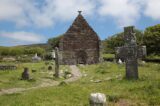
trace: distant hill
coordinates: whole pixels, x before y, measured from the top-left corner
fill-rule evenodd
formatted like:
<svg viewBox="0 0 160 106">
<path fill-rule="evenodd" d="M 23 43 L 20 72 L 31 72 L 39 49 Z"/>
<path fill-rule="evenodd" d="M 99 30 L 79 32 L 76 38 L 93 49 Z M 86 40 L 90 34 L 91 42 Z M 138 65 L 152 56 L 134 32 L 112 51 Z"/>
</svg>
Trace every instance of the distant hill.
<svg viewBox="0 0 160 106">
<path fill-rule="evenodd" d="M 12 46 L 15 47 L 40 47 L 46 49 L 50 46 L 46 43 L 39 43 L 41 44 L 36 44 L 24 45 Z"/>
<path fill-rule="evenodd" d="M 0 46 L 0 56 L 18 56 L 26 54 L 27 55 L 32 55 L 36 53 L 42 56 L 43 54 L 48 52 L 49 50 L 49 45 L 45 44 L 32 44 L 30 45 L 21 45 L 8 47 L 2 46 Z"/>
</svg>

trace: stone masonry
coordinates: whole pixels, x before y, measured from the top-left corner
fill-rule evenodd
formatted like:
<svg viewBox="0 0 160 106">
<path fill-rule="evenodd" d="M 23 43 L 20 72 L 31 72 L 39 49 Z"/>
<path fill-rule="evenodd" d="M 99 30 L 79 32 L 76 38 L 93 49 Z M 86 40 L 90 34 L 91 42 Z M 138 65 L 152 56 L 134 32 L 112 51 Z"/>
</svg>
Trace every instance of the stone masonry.
<svg viewBox="0 0 160 106">
<path fill-rule="evenodd" d="M 99 48 L 100 40 L 98 36 L 94 30 L 92 29 L 84 18 L 81 13 L 81 11 L 79 11 L 79 13 L 77 17 L 74 21 L 73 23 L 68 30 L 64 35 L 60 41 L 59 47 L 60 59 L 60 64 L 66 64 L 70 65 L 77 64 L 91 64 L 98 63 L 99 61 Z"/>
</svg>

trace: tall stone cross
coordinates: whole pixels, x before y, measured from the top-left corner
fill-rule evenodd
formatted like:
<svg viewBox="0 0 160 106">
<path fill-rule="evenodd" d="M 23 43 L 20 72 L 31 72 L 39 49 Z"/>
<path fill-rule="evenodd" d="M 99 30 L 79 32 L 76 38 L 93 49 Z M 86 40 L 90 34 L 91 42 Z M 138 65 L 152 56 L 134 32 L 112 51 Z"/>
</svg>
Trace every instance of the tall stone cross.
<svg viewBox="0 0 160 106">
<path fill-rule="evenodd" d="M 58 79 L 59 75 L 59 54 L 58 56 L 59 52 L 58 47 L 55 47 L 55 77 L 57 77 Z"/>
<path fill-rule="evenodd" d="M 135 34 L 134 30 L 134 26 L 128 26 L 130 27 L 125 27 L 124 30 L 124 37 L 125 45 L 122 47 L 117 47 L 116 50 L 116 56 L 117 54 L 119 58 L 123 58 L 126 64 L 126 78 L 129 79 L 138 79 L 138 60 L 136 59 L 141 58 L 142 58 L 146 56 L 146 46 L 140 46 L 142 47 L 137 46 Z"/>
</svg>

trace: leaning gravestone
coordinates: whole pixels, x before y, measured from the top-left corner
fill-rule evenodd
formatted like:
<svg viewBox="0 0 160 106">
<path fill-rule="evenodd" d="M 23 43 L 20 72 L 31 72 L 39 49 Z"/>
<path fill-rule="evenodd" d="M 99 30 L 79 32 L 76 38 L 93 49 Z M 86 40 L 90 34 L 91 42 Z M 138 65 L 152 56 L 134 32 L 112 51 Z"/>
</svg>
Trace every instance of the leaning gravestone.
<svg viewBox="0 0 160 106">
<path fill-rule="evenodd" d="M 134 30 L 134 26 L 128 26 L 130 27 L 125 27 L 124 30 L 124 35 L 125 45 L 122 47 L 117 47 L 116 50 L 116 55 L 120 56 L 119 57 L 119 58 L 123 58 L 125 60 L 126 64 L 126 78 L 129 79 L 138 79 L 138 64 L 137 59 L 140 58 L 145 57 L 146 55 L 146 46 L 142 46 L 142 47 L 137 46 L 135 34 Z"/>
<path fill-rule="evenodd" d="M 29 69 L 28 68 L 24 68 L 24 72 L 22 74 L 22 78 L 20 79 L 25 80 L 29 80 Z"/>
<path fill-rule="evenodd" d="M 55 47 L 55 77 L 57 77 L 58 79 L 59 75 L 59 55 L 58 57 L 59 52 L 58 47 Z"/>
<path fill-rule="evenodd" d="M 105 94 L 99 93 L 91 93 L 89 98 L 89 102 L 90 106 L 107 106 L 106 99 L 106 98 Z"/>
</svg>

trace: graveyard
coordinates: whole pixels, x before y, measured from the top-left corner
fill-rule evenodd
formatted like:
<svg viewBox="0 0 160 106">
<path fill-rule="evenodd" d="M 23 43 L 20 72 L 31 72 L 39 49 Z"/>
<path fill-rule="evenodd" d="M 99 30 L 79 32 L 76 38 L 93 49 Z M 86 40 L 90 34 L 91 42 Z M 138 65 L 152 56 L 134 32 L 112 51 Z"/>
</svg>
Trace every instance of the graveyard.
<svg viewBox="0 0 160 106">
<path fill-rule="evenodd" d="M 89 104 L 88 99 L 90 94 L 94 92 L 100 92 L 106 95 L 107 99 L 107 104 L 110 106 L 114 105 L 115 106 L 134 106 L 141 105 L 139 106 L 158 105 L 160 104 L 159 100 L 160 98 L 160 67 L 159 63 L 149 62 L 145 62 L 141 60 L 138 60 L 138 79 L 131 75 L 131 79 L 126 78 L 125 63 L 118 63 L 115 61 L 107 61 L 107 59 L 96 64 L 85 64 L 87 65 L 78 64 L 76 65 L 79 70 L 81 74 L 81 78 L 71 81 L 66 81 L 71 79 L 68 77 L 67 79 L 63 73 L 72 73 L 72 69 L 71 69 L 70 65 L 59 65 L 58 70 L 60 70 L 59 76 L 62 76 L 58 78 L 54 75 L 56 72 L 57 59 L 48 61 L 44 60 L 35 62 L 35 58 L 30 62 L 24 62 L 2 61 L 0 62 L 1 66 L 9 66 L 9 68 L 1 69 L 0 74 L 0 105 L 5 106 L 10 105 L 16 106 L 18 105 L 23 106 L 36 105 L 45 106 L 43 105 L 52 106 L 88 106 Z M 29 71 L 29 80 L 22 80 L 21 75 L 25 67 L 27 67 Z M 103 58 L 115 58 L 115 54 L 103 54 Z M 10 66 L 14 66 L 17 68 L 10 69 Z M 36 53 L 33 57 L 38 57 Z M 57 56 L 57 54 L 54 55 Z"/>
<path fill-rule="evenodd" d="M 50 62 L 46 61 L 48 62 L 33 63 L 27 63 L 17 64 L 17 69 L 13 70 L 1 70 L 1 89 L 6 89 L 18 87 L 25 87 L 29 88 L 27 87 L 32 87 L 40 85 L 44 82 L 47 82 L 48 80 L 48 83 L 54 79 L 53 74 L 54 74 L 53 69 L 48 69 L 48 67 L 52 65 L 49 65 L 53 63 L 54 62 Z M 24 69 L 24 67 L 29 67 L 30 75 L 30 80 L 27 81 L 21 80 L 21 75 Z M 69 72 L 69 67 L 65 66 L 61 66 L 60 69 L 64 69 L 62 70 Z M 6 64 L 8 64 L 7 62 Z M 45 64 L 47 63 L 47 65 Z"/>
<path fill-rule="evenodd" d="M 93 92 L 100 92 L 106 94 L 108 101 L 109 105 L 117 105 L 121 104 L 134 105 L 141 105 L 145 106 L 150 105 L 159 105 L 159 93 L 160 82 L 159 84 L 160 77 L 159 72 L 160 68 L 159 64 L 151 63 L 146 63 L 139 66 L 139 80 L 127 80 L 124 78 L 125 74 L 125 65 L 118 65 L 115 63 L 109 62 L 105 62 L 100 64 L 83 66 L 78 66 L 80 69 L 83 75 L 81 79 L 74 82 L 65 84 L 63 85 L 59 85 L 51 87 L 44 87 L 26 91 L 8 94 L 0 95 L 0 103 L 2 106 L 9 105 L 22 105 L 26 106 L 31 105 L 38 105 L 42 106 L 42 105 L 72 106 L 88 106 L 88 95 Z M 45 82 L 51 84 L 51 82 L 55 81 L 52 76 L 52 74 L 45 73 L 41 74 L 37 72 L 30 75 L 36 80 L 30 81 L 25 81 L 19 80 L 22 71 L 22 70 L 18 70 L 7 72 L 1 72 L 0 77 L 1 75 L 1 82 L 0 86 L 2 92 L 2 89 L 17 88 L 30 88 L 34 86 L 38 86 L 45 79 L 49 79 Z M 39 71 L 38 68 L 44 63 L 39 63 L 33 66 Z M 24 66 L 32 65 L 28 63 Z"/>
<path fill-rule="evenodd" d="M 82 11 L 78 11 L 78 15 L 66 31 L 62 35 L 48 39 L 47 43 L 43 44 L 18 45 L 16 46 L 0 46 L 0 106 L 160 106 L 160 50 L 159 46 L 160 34 L 160 24 L 148 27 L 142 31 L 138 30 L 135 26 L 126 26 L 122 28 L 122 31 L 103 40 L 101 40 L 99 36 L 83 16 Z"/>
</svg>

